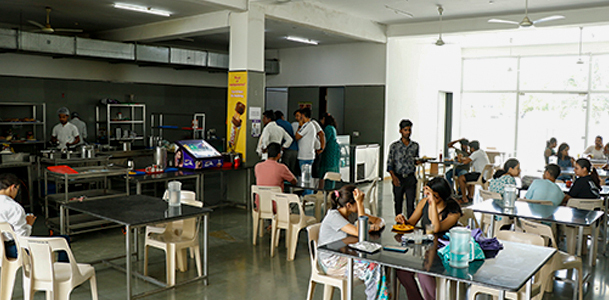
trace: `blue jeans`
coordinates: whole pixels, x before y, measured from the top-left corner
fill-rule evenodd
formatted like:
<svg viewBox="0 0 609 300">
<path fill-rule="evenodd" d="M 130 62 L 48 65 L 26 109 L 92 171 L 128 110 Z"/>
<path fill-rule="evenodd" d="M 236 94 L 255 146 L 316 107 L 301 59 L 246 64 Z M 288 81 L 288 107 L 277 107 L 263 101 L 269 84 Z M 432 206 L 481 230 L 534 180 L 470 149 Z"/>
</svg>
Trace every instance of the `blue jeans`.
<svg viewBox="0 0 609 300">
<path fill-rule="evenodd" d="M 445 176 L 451 187 L 454 186 L 453 176 L 454 168 L 452 168 L 446 172 Z M 462 169 L 457 169 L 457 173 L 456 177 L 458 177 L 467 173 L 469 171 Z"/>
<path fill-rule="evenodd" d="M 4 242 L 5 248 L 5 253 L 7 258 L 17 258 L 18 255 L 16 246 L 14 242 L 15 241 L 6 241 Z M 65 262 L 65 263 L 69 262 L 68 254 L 64 251 L 58 251 L 57 262 Z M 68 236 L 61 235 L 56 237 L 61 237 L 65 238 L 68 242 L 68 246 L 70 244 L 70 240 Z"/>
<path fill-rule="evenodd" d="M 312 165 L 311 166 L 311 173 L 312 171 L 312 167 L 314 160 L 301 160 L 299 159 L 298 161 L 300 169 L 302 170 L 302 166 L 306 164 Z M 304 190 L 303 192 L 303 196 L 306 195 L 313 194 L 313 191 L 309 190 Z M 301 179 L 302 181 L 302 178 Z"/>
</svg>

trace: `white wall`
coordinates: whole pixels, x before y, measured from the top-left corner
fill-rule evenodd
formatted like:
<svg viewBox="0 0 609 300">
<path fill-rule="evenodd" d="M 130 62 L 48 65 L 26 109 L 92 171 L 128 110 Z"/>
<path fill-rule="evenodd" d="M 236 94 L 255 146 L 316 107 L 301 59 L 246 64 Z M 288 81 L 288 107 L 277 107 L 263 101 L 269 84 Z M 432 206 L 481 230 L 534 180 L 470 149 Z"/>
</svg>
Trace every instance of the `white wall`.
<svg viewBox="0 0 609 300">
<path fill-rule="evenodd" d="M 455 111 L 458 112 L 461 80 L 461 48 L 456 45 L 447 44 L 441 47 L 432 44 L 406 38 L 389 38 L 387 46 L 387 70 L 385 132 L 384 146 L 387 152 L 390 144 L 400 138 L 398 124 L 403 119 L 410 119 L 413 123 L 413 133 L 411 138 L 420 144 L 420 156 L 438 156 L 438 150 L 444 147 L 438 140 L 438 133 L 443 133 L 443 128 L 438 128 L 438 118 L 444 117 L 438 115 L 438 95 L 439 91 L 453 92 Z M 385 172 L 383 176 L 389 176 Z"/>
<path fill-rule="evenodd" d="M 44 56 L 24 54 L 5 53 L 0 55 L 0 75 L 7 76 L 32 77 L 43 78 L 89 80 L 118 82 L 163 84 L 196 86 L 227 87 L 227 73 L 209 73 L 205 71 L 183 70 L 176 70 L 164 67 L 141 67 L 131 64 L 111 64 L 107 62 L 68 58 L 54 59 L 49 56 Z"/>
<path fill-rule="evenodd" d="M 374 43 L 354 43 L 352 44 L 344 44 L 321 46 L 310 46 L 266 51 L 266 59 L 278 59 L 280 63 L 280 75 L 267 75 L 267 87 L 319 86 L 354 85 L 385 85 L 386 45 Z"/>
</svg>

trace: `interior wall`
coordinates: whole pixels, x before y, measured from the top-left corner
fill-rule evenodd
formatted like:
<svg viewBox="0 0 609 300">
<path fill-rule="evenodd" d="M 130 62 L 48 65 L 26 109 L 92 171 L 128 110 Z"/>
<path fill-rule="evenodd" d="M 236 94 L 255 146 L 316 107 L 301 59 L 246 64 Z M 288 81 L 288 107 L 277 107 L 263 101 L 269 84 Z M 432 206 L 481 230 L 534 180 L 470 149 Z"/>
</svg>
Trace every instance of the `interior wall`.
<svg viewBox="0 0 609 300">
<path fill-rule="evenodd" d="M 15 77 L 11 76 L 0 76 L 0 102 L 23 102 L 46 103 L 47 115 L 47 138 L 49 138 L 52 128 L 58 121 L 56 110 L 64 105 L 72 111 L 77 111 L 86 123 L 90 142 L 95 140 L 95 107 L 102 98 L 109 98 L 124 101 L 127 95 L 133 94 L 135 101 L 146 104 L 147 122 L 146 134 L 150 136 L 150 113 L 154 112 L 175 113 L 187 113 L 204 112 L 206 116 L 206 129 L 215 128 L 219 137 L 224 137 L 226 132 L 224 114 L 226 110 L 226 101 L 227 89 L 220 87 L 201 87 L 135 83 L 123 83 L 94 81 Z M 184 138 L 174 133 L 174 139 Z M 166 132 L 165 137 L 172 133 Z M 1 114 L 0 117 L 9 117 Z M 187 119 L 186 124 L 191 123 Z M 187 107 L 188 111 L 183 110 Z"/>
<path fill-rule="evenodd" d="M 14 53 L 1 53 L 0 58 L 0 76 L 7 76 L 33 77 L 42 78 L 67 79 L 119 82 L 165 84 L 172 85 L 227 87 L 227 72 L 212 73 L 200 70 L 178 70 L 168 67 L 142 67 L 132 64 L 112 64 L 107 62 L 81 59 L 63 58 L 58 59 L 48 56 Z"/>
<path fill-rule="evenodd" d="M 316 86 L 365 85 L 379 85 L 385 84 L 386 46 L 382 44 L 372 43 L 354 43 L 346 44 L 319 46 L 309 46 L 266 51 L 266 59 L 278 59 L 280 63 L 280 74 L 267 76 L 267 87 Z"/>
<path fill-rule="evenodd" d="M 429 44 L 423 44 L 404 38 L 389 38 L 387 46 L 387 60 L 386 64 L 387 72 L 384 149 L 388 149 L 389 145 L 400 138 L 398 125 L 401 119 L 410 119 L 413 123 L 413 132 L 411 138 L 420 144 L 420 157 L 425 155 L 435 157 L 439 149 L 444 147 L 438 143 L 438 134 L 444 130 L 438 126 L 438 91 L 454 92 L 455 107 L 460 107 L 456 104 L 459 100 L 461 77 L 461 48 L 456 45 L 445 45 L 441 47 Z M 452 124 L 458 124 L 458 115 L 453 113 L 454 119 Z M 388 176 L 388 173 L 384 172 L 384 176 Z"/>
<path fill-rule="evenodd" d="M 308 102 L 312 103 L 312 118 L 316 119 L 319 114 L 319 105 L 320 87 L 289 87 L 288 90 L 288 112 L 283 114 L 285 114 L 287 119 L 290 123 L 296 121 L 293 114 L 299 107 L 299 103 L 304 102 Z"/>
</svg>

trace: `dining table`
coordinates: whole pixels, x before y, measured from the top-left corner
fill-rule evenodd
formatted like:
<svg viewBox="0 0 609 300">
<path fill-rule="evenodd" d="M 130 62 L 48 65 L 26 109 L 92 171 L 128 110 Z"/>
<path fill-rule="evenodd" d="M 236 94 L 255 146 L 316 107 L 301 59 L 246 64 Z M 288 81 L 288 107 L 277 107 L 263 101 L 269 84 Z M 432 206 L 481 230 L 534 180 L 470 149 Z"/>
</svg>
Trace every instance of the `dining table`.
<svg viewBox="0 0 609 300">
<path fill-rule="evenodd" d="M 589 253 L 593 253 L 598 241 L 598 229 L 605 212 L 585 210 L 564 206 L 556 206 L 531 203 L 524 201 L 515 201 L 514 207 L 505 207 L 500 199 L 489 199 L 469 206 L 468 208 L 475 212 L 500 216 L 528 219 L 537 221 L 568 225 L 574 227 L 578 227 L 578 241 L 583 240 L 583 232 L 585 227 L 591 227 L 593 235 L 592 242 L 589 246 Z M 588 257 L 588 265 L 592 271 L 597 259 L 591 254 Z M 583 252 L 582 243 L 578 243 L 576 253 L 577 256 L 581 257 Z M 592 272 L 590 271 L 585 277 L 587 279 Z M 491 231 L 494 224 L 494 217 L 491 226 Z"/>
<path fill-rule="evenodd" d="M 472 261 L 466 268 L 454 268 L 438 255 L 438 239 L 442 238 L 442 234 L 435 234 L 432 238 L 417 245 L 413 241 L 402 245 L 402 233 L 393 232 L 386 228 L 382 232 L 369 235 L 369 241 L 385 246 L 404 246 L 407 250 L 403 253 L 382 249 L 373 253 L 362 252 L 349 247 L 349 243 L 358 241 L 346 239 L 318 247 L 318 251 L 348 257 L 347 300 L 353 299 L 353 265 L 355 260 L 363 260 L 390 268 L 390 280 L 394 283 L 392 295 L 396 295 L 398 284 L 396 280 L 396 271 L 401 270 L 424 274 L 447 280 L 448 283 L 458 283 L 475 284 L 499 290 L 499 299 L 505 299 L 506 292 L 514 292 L 519 291 L 526 286 L 527 299 L 531 299 L 532 283 L 532 278 L 549 260 L 555 253 L 557 249 L 526 244 L 502 241 L 503 247 L 494 258 Z M 459 299 L 461 293 L 457 284 L 457 292 L 450 299 Z M 450 284 L 446 284 L 446 295 L 450 294 Z"/>
<path fill-rule="evenodd" d="M 302 180 L 302 177 L 297 177 L 297 182 L 294 184 L 286 181 L 284 184 L 285 188 L 287 188 L 290 193 L 294 193 L 295 189 L 299 189 L 311 191 L 314 193 L 319 192 L 323 192 L 324 204 L 322 208 L 324 217 L 327 212 L 326 210 L 327 206 L 327 193 L 339 189 L 345 186 L 353 183 L 341 181 L 336 181 L 325 179 L 312 178 L 308 180 Z"/>
</svg>

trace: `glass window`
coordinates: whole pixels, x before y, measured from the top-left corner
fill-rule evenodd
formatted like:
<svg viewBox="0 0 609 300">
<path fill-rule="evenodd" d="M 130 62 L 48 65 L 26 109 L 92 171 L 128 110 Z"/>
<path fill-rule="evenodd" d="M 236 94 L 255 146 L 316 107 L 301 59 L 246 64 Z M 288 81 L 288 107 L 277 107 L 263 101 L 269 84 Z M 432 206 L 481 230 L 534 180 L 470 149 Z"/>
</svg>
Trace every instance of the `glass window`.
<svg viewBox="0 0 609 300">
<path fill-rule="evenodd" d="M 577 64 L 579 56 L 558 56 L 556 57 L 522 57 L 520 63 L 520 90 L 525 91 L 584 91 L 588 90 L 588 77 L 589 57 L 581 57 L 585 64 Z"/>
<path fill-rule="evenodd" d="M 461 117 L 461 130 L 462 136 L 470 140 L 476 140 L 480 141 L 481 149 L 493 148 L 501 152 L 512 153 L 514 148 L 515 130 L 516 93 L 462 93 Z"/>
<path fill-rule="evenodd" d="M 592 57 L 591 69 L 592 67 L 592 90 L 596 90 L 609 91 L 609 55 L 596 55 Z"/>
<path fill-rule="evenodd" d="M 476 90 L 481 91 L 491 91 L 500 90 L 504 91 L 509 90 L 516 90 L 517 86 L 517 58 L 492 58 L 490 59 L 467 59 L 463 61 L 463 91 L 470 91 Z"/>
<path fill-rule="evenodd" d="M 593 145 L 595 137 L 599 135 L 603 137 L 603 141 L 605 144 L 609 142 L 609 131 L 607 130 L 609 127 L 609 94 L 591 94 L 591 104 L 589 126 L 587 141 L 586 145 Z"/>
<path fill-rule="evenodd" d="M 520 161 L 522 168 L 529 170 L 541 170 L 545 164 L 543 154 L 548 140 L 554 136 L 557 140 L 557 144 L 566 143 L 570 146 L 569 155 L 576 157 L 578 153 L 582 153 L 584 149 L 584 143 L 586 112 L 585 104 L 586 100 L 586 95 L 568 94 L 528 93 L 520 96 L 518 130 L 517 156 Z"/>
</svg>

